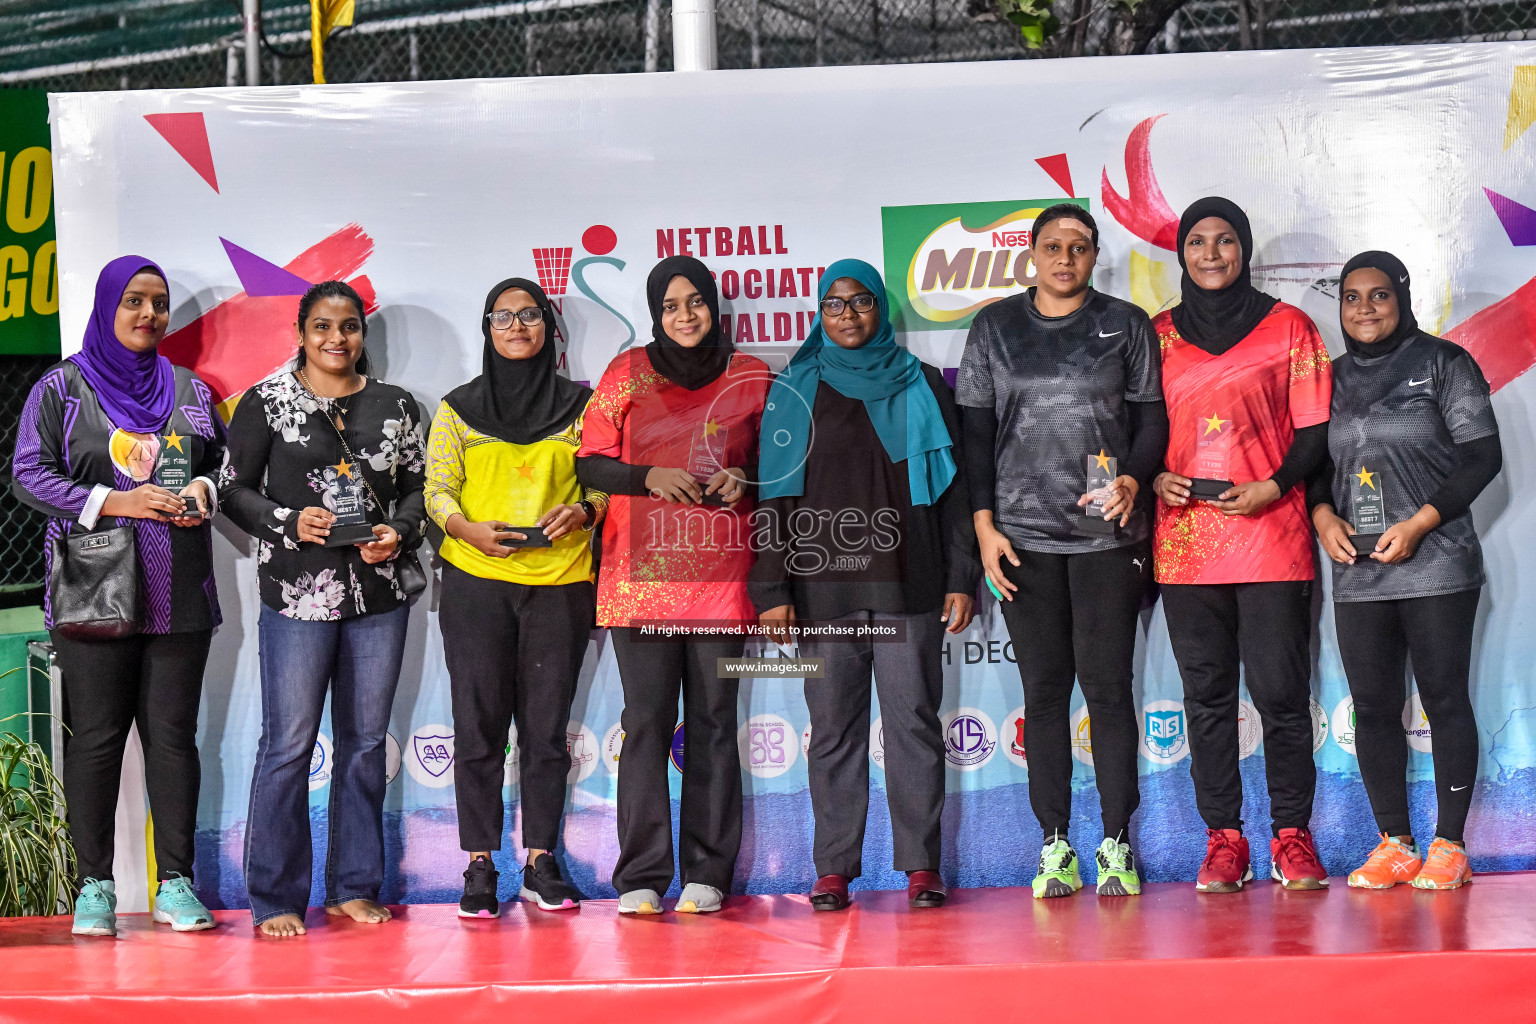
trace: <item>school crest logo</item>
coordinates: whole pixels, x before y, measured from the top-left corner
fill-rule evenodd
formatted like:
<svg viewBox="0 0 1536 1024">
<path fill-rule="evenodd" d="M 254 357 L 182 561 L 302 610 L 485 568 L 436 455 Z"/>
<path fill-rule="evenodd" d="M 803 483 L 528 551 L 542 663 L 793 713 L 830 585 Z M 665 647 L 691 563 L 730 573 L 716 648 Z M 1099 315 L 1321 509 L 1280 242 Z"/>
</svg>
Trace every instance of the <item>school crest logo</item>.
<svg viewBox="0 0 1536 1024">
<path fill-rule="evenodd" d="M 438 722 L 418 728 L 412 735 L 406 759 L 407 769 L 415 781 L 430 788 L 445 788 L 453 783 L 454 741 L 454 731 L 449 727 Z"/>
<path fill-rule="evenodd" d="M 1166 765 L 1175 763 L 1187 756 L 1189 752 L 1187 721 L 1181 702 L 1169 700 L 1158 700 L 1145 704 L 1141 716 L 1141 733 L 1140 744 L 1142 756 L 1153 763 Z"/>
<path fill-rule="evenodd" d="M 973 771 L 982 767 L 992 758 L 997 746 L 995 727 L 989 717 L 978 709 L 961 707 L 943 718 L 946 759 L 951 765 L 962 771 Z"/>
</svg>

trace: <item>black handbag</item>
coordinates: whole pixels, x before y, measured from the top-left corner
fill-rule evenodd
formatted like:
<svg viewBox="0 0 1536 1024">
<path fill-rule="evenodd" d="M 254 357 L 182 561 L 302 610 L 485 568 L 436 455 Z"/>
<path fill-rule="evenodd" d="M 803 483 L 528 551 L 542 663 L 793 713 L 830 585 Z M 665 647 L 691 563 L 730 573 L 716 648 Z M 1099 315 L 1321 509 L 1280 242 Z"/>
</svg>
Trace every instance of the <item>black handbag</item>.
<svg viewBox="0 0 1536 1024">
<path fill-rule="evenodd" d="M 139 631 L 140 605 L 136 534 L 132 524 L 100 531 L 57 537 L 52 541 L 52 560 L 49 583 L 53 627 L 67 639 L 90 641 L 115 640 L 133 635 Z"/>
</svg>

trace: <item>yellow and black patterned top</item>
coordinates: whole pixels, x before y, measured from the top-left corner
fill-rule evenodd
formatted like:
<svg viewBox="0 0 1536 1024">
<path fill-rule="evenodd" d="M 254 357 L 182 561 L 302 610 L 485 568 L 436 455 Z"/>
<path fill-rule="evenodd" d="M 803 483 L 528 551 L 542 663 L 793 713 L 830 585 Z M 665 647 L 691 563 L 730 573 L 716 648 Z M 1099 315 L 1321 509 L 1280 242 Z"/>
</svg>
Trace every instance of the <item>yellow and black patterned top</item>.
<svg viewBox="0 0 1536 1024">
<path fill-rule="evenodd" d="M 445 532 L 448 519 L 457 512 L 470 521 L 500 520 L 514 527 L 530 526 L 552 507 L 587 500 L 596 507 L 599 522 L 607 512 L 608 494 L 583 488 L 575 474 L 575 455 L 580 445 L 582 421 L 580 416 L 561 432 L 523 446 L 476 432 L 445 402 L 440 404 L 434 417 L 427 447 L 425 498 L 427 513 Z M 557 585 L 593 580 L 590 531 L 576 530 L 545 548 L 513 549 L 509 558 L 491 558 L 469 544 L 450 536 L 444 539 L 440 553 L 452 565 L 474 576 L 531 585 Z"/>
</svg>

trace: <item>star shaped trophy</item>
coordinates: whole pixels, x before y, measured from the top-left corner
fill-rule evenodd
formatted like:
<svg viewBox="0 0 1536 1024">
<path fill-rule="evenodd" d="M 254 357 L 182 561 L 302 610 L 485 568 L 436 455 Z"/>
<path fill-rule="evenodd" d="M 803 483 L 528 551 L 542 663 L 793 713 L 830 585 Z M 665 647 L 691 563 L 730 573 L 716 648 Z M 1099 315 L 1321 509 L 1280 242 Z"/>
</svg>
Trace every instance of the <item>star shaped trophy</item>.
<svg viewBox="0 0 1536 1024">
<path fill-rule="evenodd" d="M 538 486 L 538 468 L 524 458 L 521 464 L 515 467 L 516 474 L 513 478 L 513 507 L 507 529 L 523 534 L 523 539 L 504 537 L 497 541 L 500 546 L 512 548 L 550 547 L 553 543 L 541 527 L 530 525 L 514 525 L 518 523 L 533 524 L 541 515 L 538 504 L 541 493 Z"/>
<path fill-rule="evenodd" d="M 1196 461 L 1191 476 L 1191 498 L 1212 501 L 1234 485 L 1230 477 L 1231 454 L 1237 431 L 1232 419 L 1212 415 L 1200 418 L 1196 444 Z"/>
<path fill-rule="evenodd" d="M 361 469 L 358 464 L 344 459 L 328 469 L 327 476 L 329 504 L 336 517 L 324 544 L 326 548 L 344 547 L 373 541 L 376 537 L 367 518 Z"/>
<path fill-rule="evenodd" d="M 192 481 L 191 464 L 191 443 L 187 436 L 178 434 L 172 426 L 167 434 L 160 435 L 160 447 L 153 479 L 158 485 L 176 494 L 181 494 Z M 195 500 L 189 498 L 185 515 L 191 519 L 202 515 Z"/>
<path fill-rule="evenodd" d="M 1074 532 L 1091 537 L 1112 537 L 1118 533 L 1118 523 L 1116 519 L 1105 520 L 1104 514 L 1113 493 L 1111 485 L 1118 475 L 1118 462 L 1114 456 L 1108 456 L 1102 447 L 1098 454 L 1086 456 L 1086 484 L 1085 493 L 1092 496 L 1092 500 L 1082 511 L 1074 525 Z"/>
<path fill-rule="evenodd" d="M 711 417 L 698 427 L 694 435 L 691 447 L 688 471 L 700 484 L 706 486 L 709 479 L 725 467 L 724 462 L 729 431 L 727 426 L 717 421 Z M 703 495 L 703 505 L 724 506 L 724 500 L 717 493 Z"/>
<path fill-rule="evenodd" d="M 1350 541 L 1359 556 L 1369 556 L 1387 527 L 1384 493 L 1386 471 L 1380 468 L 1371 471 L 1362 461 L 1358 472 L 1351 473 L 1351 489 L 1352 493 L 1350 521 L 1356 533 Z"/>
</svg>

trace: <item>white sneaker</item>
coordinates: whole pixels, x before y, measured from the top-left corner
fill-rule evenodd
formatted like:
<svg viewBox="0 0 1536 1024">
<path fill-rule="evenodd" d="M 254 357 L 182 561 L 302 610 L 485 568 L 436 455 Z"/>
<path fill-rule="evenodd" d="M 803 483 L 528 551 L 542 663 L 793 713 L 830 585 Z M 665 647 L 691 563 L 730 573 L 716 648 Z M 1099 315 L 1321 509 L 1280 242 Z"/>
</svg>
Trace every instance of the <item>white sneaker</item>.
<svg viewBox="0 0 1536 1024">
<path fill-rule="evenodd" d="M 618 909 L 620 914 L 643 915 L 655 915 L 663 913 L 663 909 L 660 895 L 654 890 L 646 889 L 628 891 L 620 896 Z"/>
<path fill-rule="evenodd" d="M 720 911 L 723 905 L 723 895 L 720 890 L 714 887 L 698 883 L 689 883 L 682 890 L 676 910 L 680 913 L 708 913 Z"/>
</svg>

